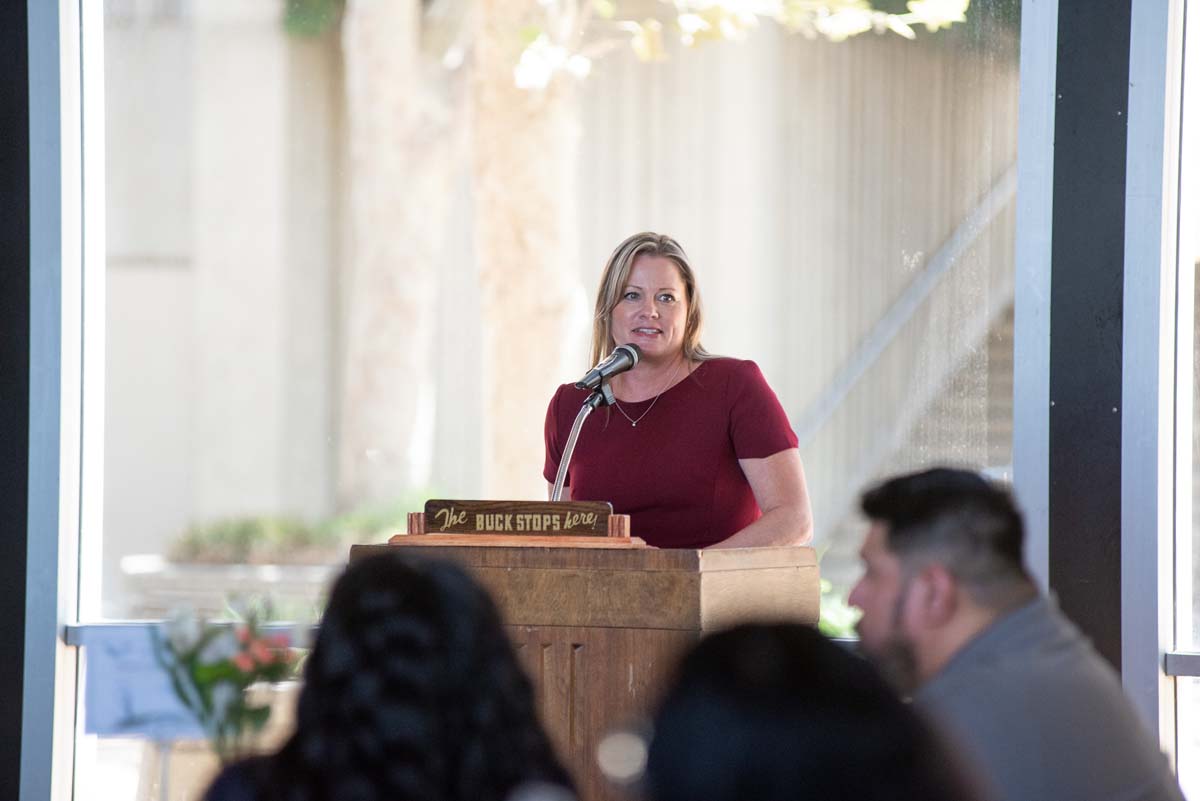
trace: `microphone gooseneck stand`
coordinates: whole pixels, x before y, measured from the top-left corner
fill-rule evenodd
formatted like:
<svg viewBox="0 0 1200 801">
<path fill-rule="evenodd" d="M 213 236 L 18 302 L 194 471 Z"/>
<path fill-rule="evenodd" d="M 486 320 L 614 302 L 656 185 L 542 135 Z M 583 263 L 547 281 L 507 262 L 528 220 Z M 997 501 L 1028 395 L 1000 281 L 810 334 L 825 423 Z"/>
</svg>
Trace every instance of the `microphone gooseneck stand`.
<svg viewBox="0 0 1200 801">
<path fill-rule="evenodd" d="M 586 419 L 591 412 L 603 405 L 611 405 L 615 404 L 615 398 L 607 381 L 602 379 L 596 390 L 589 396 L 580 409 L 572 426 L 558 469 L 550 500 L 554 502 L 560 501 L 564 486 L 568 468 L 582 427 Z"/>
</svg>

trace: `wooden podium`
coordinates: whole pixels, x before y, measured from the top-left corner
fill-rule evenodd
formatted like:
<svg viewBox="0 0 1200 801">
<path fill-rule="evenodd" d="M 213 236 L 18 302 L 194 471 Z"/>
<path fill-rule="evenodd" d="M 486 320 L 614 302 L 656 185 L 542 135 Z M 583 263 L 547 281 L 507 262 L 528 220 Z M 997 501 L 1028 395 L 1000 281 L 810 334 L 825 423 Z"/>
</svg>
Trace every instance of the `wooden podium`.
<svg viewBox="0 0 1200 801">
<path fill-rule="evenodd" d="M 656 697 L 680 653 L 703 633 L 747 620 L 793 620 L 815 624 L 819 615 L 819 579 L 815 552 L 806 546 L 718 550 L 664 550 L 642 547 L 590 547 L 534 545 L 527 538 L 513 537 L 525 543 L 506 545 L 496 536 L 484 537 L 488 544 L 470 544 L 469 536 L 452 537 L 453 544 L 438 544 L 437 535 L 394 537 L 390 545 L 354 545 L 351 559 L 397 547 L 417 547 L 426 556 L 452 560 L 466 567 L 491 593 L 534 685 L 543 720 L 559 752 L 576 779 L 582 801 L 604 801 L 628 797 L 601 774 L 596 759 L 598 742 L 613 728 L 643 720 L 652 710 Z"/>
</svg>

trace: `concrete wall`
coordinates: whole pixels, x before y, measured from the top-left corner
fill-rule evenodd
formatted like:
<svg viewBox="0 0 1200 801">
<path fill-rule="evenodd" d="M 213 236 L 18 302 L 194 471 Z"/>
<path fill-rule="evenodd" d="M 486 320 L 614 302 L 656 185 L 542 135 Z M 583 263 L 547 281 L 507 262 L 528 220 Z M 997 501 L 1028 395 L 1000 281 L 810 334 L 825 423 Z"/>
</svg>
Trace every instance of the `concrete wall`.
<svg viewBox="0 0 1200 801">
<path fill-rule="evenodd" d="M 132 553 L 159 552 L 190 523 L 239 514 L 326 515 L 331 508 L 333 431 L 332 385 L 339 236 L 339 55 L 332 41 L 313 42 L 284 36 L 277 2 L 206 3 L 115 6 L 106 19 L 106 46 L 108 273 L 104 553 L 104 613 L 121 614 L 119 558 Z"/>
</svg>

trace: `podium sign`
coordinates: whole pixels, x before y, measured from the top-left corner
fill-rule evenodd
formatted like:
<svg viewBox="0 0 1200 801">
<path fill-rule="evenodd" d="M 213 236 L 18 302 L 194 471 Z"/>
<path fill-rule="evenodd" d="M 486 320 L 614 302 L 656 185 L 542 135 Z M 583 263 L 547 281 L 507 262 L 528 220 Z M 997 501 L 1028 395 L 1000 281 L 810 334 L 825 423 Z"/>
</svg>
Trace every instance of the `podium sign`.
<svg viewBox="0 0 1200 801">
<path fill-rule="evenodd" d="M 407 534 L 395 534 L 388 542 L 415 545 L 458 545 L 569 546 L 592 548 L 616 548 L 645 547 L 644 541 L 630 535 L 630 519 L 628 515 L 614 514 L 610 503 L 586 501 L 552 502 L 524 501 L 449 500 L 437 499 L 426 502 L 424 512 L 409 513 Z"/>
<path fill-rule="evenodd" d="M 425 533 L 530 535 L 557 533 L 575 535 L 609 537 L 609 520 L 612 515 L 612 505 L 607 502 L 545 502 L 450 500 L 428 500 L 425 505 Z"/>
</svg>

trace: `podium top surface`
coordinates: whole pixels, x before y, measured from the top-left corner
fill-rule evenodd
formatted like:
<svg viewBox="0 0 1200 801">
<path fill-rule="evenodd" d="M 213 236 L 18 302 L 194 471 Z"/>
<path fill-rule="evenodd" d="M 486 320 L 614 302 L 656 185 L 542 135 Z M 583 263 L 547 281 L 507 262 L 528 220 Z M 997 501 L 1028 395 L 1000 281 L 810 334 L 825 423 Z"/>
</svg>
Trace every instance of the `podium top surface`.
<svg viewBox="0 0 1200 801">
<path fill-rule="evenodd" d="M 814 624 L 819 615 L 819 573 L 814 549 L 806 547 L 775 547 L 709 550 L 636 548 L 604 549 L 564 546 L 428 545 L 431 535 L 415 535 L 421 543 L 376 545 L 353 545 L 350 556 L 352 560 L 378 553 L 406 552 L 456 562 L 473 573 L 493 595 L 507 624 L 515 625 L 704 631 L 749 619 L 793 619 Z"/>
<path fill-rule="evenodd" d="M 422 543 L 415 552 L 429 558 L 446 558 L 466 565 L 494 568 L 589 569 L 697 573 L 774 568 L 816 566 L 817 559 L 814 548 L 798 546 L 718 549 L 662 549 L 652 548 L 600 549 L 567 547 L 543 547 L 488 545 L 454 545 L 440 546 Z M 386 553 L 405 546 L 400 542 L 396 545 L 378 544 L 353 545 L 349 556 L 352 560 L 376 553 Z"/>
</svg>

